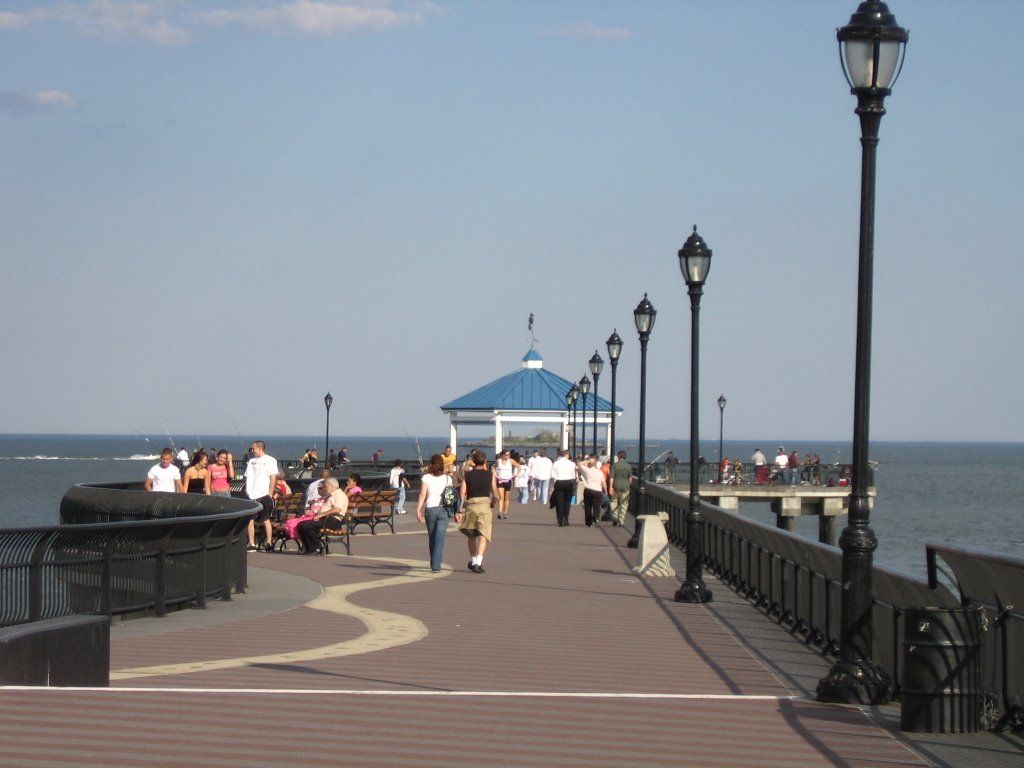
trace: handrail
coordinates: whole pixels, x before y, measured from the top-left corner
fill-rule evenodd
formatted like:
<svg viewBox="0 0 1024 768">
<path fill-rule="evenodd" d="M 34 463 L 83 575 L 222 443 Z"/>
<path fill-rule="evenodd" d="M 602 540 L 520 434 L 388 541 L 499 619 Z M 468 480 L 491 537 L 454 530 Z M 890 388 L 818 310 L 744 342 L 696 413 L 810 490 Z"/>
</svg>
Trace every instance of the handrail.
<svg viewBox="0 0 1024 768">
<path fill-rule="evenodd" d="M 248 500 L 184 494 L 145 493 L 124 489 L 135 484 L 106 484 L 102 486 L 77 485 L 68 491 L 61 503 L 63 525 L 0 530 L 0 627 L 74 614 L 97 613 L 111 615 L 151 610 L 161 616 L 171 604 L 192 604 L 203 608 L 208 597 L 230 598 L 232 590 L 243 593 L 246 581 L 245 528 L 259 506 Z"/>
<path fill-rule="evenodd" d="M 926 550 L 929 583 L 936 586 L 939 582 L 938 556 L 948 565 L 963 607 L 978 606 L 984 611 L 983 629 L 991 630 L 983 633 L 984 657 L 981 671 L 984 689 L 998 692 L 998 708 L 995 701 L 986 702 L 993 709 L 988 718 L 995 720 L 995 730 L 1002 730 L 1008 725 L 1018 732 L 1024 731 L 1024 559 L 975 549 L 928 543 Z"/>
<path fill-rule="evenodd" d="M 811 646 L 818 647 L 823 654 L 836 655 L 839 646 L 842 573 L 842 555 L 839 549 L 702 502 L 705 520 L 704 565 L 735 591 Z M 954 607 L 959 603 L 950 591 L 938 585 L 933 590 L 926 582 L 876 564 L 873 570 L 873 639 L 874 661 L 892 676 L 898 688 L 901 681 L 903 630 L 903 613 L 906 608 L 923 606 Z M 646 512 L 668 512 L 669 518 L 666 524 L 670 542 L 685 547 L 685 517 L 688 507 L 688 496 L 669 487 L 654 484 L 646 486 Z"/>
</svg>

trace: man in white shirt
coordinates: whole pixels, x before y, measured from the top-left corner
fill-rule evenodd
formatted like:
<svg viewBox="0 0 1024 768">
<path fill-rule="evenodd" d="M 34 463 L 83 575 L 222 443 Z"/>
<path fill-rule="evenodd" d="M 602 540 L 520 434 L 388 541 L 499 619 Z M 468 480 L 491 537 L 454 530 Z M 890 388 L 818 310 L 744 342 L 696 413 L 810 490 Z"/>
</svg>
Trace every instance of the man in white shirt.
<svg viewBox="0 0 1024 768">
<path fill-rule="evenodd" d="M 577 473 L 576 466 L 570 457 L 568 450 L 563 449 L 558 452 L 558 458 L 553 462 L 552 475 L 554 482 L 551 505 L 556 511 L 557 524 L 561 527 L 569 526 L 570 501 L 575 491 Z"/>
<path fill-rule="evenodd" d="M 777 450 L 777 454 L 774 460 L 774 465 L 776 468 L 776 476 L 778 482 L 785 483 L 789 460 L 784 447 L 780 446 Z"/>
<path fill-rule="evenodd" d="M 174 465 L 174 452 L 169 448 L 165 448 L 161 453 L 161 459 L 159 464 L 155 465 L 150 469 L 144 482 L 144 488 L 146 492 L 156 491 L 161 492 L 180 493 L 184 491 L 179 468 Z"/>
<path fill-rule="evenodd" d="M 552 469 L 553 463 L 547 454 L 547 450 L 543 450 L 531 460 L 531 475 L 533 484 L 536 491 L 536 498 L 543 503 L 547 503 L 549 499 L 549 486 L 552 475 Z"/>
<path fill-rule="evenodd" d="M 245 472 L 245 485 L 247 497 L 261 504 L 262 510 L 248 523 L 248 551 L 256 551 L 255 536 L 255 524 L 260 523 L 264 526 L 265 537 L 264 550 L 273 552 L 271 518 L 274 507 L 272 493 L 279 471 L 276 459 L 266 454 L 264 441 L 253 441 L 251 449 L 252 457 L 248 462 Z"/>
</svg>

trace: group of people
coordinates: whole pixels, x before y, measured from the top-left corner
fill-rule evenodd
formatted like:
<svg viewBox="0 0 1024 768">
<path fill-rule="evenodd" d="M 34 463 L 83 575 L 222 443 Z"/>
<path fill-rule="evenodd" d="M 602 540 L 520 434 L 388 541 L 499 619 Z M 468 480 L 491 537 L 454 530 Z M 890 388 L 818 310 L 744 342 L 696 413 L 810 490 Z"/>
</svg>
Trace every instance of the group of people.
<svg viewBox="0 0 1024 768">
<path fill-rule="evenodd" d="M 756 484 L 777 484 L 794 485 L 798 483 L 817 484 L 820 480 L 820 457 L 816 454 L 806 454 L 802 461 L 796 449 L 788 454 L 784 446 L 779 446 L 771 465 L 762 450 L 758 447 L 751 457 L 754 468 L 753 479 Z M 741 484 L 749 481 L 744 474 L 744 468 L 741 462 L 731 460 L 727 457 L 723 457 L 720 464 L 719 481 L 725 484 Z"/>
<path fill-rule="evenodd" d="M 158 491 L 174 493 L 191 493 L 221 496 L 231 496 L 230 484 L 234 478 L 233 459 L 229 451 L 223 448 L 215 454 L 214 464 L 210 463 L 209 454 L 202 448 L 193 453 L 190 459 L 185 451 L 187 465 L 182 472 L 182 461 L 171 448 L 164 448 L 161 453 L 159 463 L 150 468 L 144 482 L 144 490 L 149 491 Z"/>
<path fill-rule="evenodd" d="M 568 450 L 560 450 L 553 462 L 545 450 L 537 450 L 528 458 L 507 449 L 501 451 L 490 465 L 484 452 L 474 449 L 461 466 L 449 445 L 442 453 L 433 455 L 423 475 L 416 509 L 417 521 L 426 524 L 431 571 L 441 571 L 445 537 L 450 519 L 467 538 L 470 572 L 484 573 L 483 558 L 492 539 L 494 518 L 508 519 L 513 488 L 524 505 L 531 499 L 548 503 L 555 510 L 557 526 L 568 526 L 573 501 L 582 503 L 588 528 L 598 524 L 606 501 L 613 526 L 624 524 L 634 472 L 622 450 L 613 464 L 595 454 L 573 461 Z M 167 447 L 161 452 L 160 463 L 150 468 L 144 483 L 145 491 L 186 492 L 229 497 L 234 476 L 232 456 L 226 449 L 217 452 L 214 465 L 202 448 L 193 454 L 183 474 L 176 464 L 174 451 Z M 301 541 L 306 555 L 320 554 L 320 532 L 332 517 L 345 517 L 351 497 L 362 492 L 359 473 L 351 473 L 342 487 L 328 467 L 306 490 L 303 514 L 284 522 L 286 536 Z M 272 520 L 276 500 L 292 493 L 281 469 L 262 441 L 253 441 L 245 460 L 245 496 L 260 505 L 260 511 L 248 522 L 248 551 L 257 551 L 256 530 L 261 525 L 264 535 L 263 548 L 270 552 L 273 539 Z M 389 485 L 396 490 L 395 514 L 404 514 L 405 497 L 410 484 L 401 459 L 395 461 L 389 473 Z M 302 459 L 314 467 L 317 457 L 313 448 Z"/>
</svg>

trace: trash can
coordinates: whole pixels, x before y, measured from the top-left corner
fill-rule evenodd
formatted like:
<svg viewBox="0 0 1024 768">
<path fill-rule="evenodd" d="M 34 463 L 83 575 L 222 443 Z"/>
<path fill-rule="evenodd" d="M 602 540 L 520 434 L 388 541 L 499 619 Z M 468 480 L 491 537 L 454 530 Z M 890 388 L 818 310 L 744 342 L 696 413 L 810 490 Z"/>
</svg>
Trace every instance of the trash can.
<svg viewBox="0 0 1024 768">
<path fill-rule="evenodd" d="M 981 617 L 979 608 L 909 608 L 904 610 L 903 670 L 901 692 L 901 731 L 936 733 L 974 733 L 980 728 L 982 691 L 981 676 Z"/>
</svg>

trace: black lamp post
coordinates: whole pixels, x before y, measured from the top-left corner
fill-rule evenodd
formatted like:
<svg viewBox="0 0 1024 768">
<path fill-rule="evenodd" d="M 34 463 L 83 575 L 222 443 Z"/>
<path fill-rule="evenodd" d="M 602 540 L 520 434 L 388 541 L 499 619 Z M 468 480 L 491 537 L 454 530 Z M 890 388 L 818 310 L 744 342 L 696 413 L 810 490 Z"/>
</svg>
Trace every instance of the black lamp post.
<svg viewBox="0 0 1024 768">
<path fill-rule="evenodd" d="M 686 578 L 675 594 L 675 601 L 693 603 L 705 603 L 712 600 L 712 595 L 702 576 L 704 553 L 704 535 L 705 523 L 700 504 L 698 468 L 699 436 L 699 318 L 701 296 L 710 266 L 712 251 L 698 234 L 696 226 L 678 253 L 680 267 L 688 289 L 691 307 L 691 385 L 690 408 L 690 481 L 689 507 L 685 517 L 686 539 Z"/>
<path fill-rule="evenodd" d="M 590 371 L 593 377 L 594 400 L 593 405 L 593 431 L 594 431 L 592 444 L 593 448 L 592 452 L 596 457 L 597 453 L 597 411 L 598 389 L 598 380 L 603 368 L 604 362 L 595 349 L 595 352 L 589 362 Z"/>
<path fill-rule="evenodd" d="M 644 297 L 634 310 L 634 320 L 639 335 L 641 351 L 640 381 L 639 423 L 638 473 L 637 482 L 637 503 L 634 509 L 636 519 L 633 536 L 627 543 L 627 547 L 634 548 L 638 546 L 640 530 L 639 516 L 645 513 L 645 477 L 646 473 L 645 462 L 645 428 L 646 406 L 646 357 L 648 340 L 656 318 L 656 311 L 645 293 Z"/>
<path fill-rule="evenodd" d="M 586 423 L 587 397 L 590 393 L 591 383 L 588 377 L 584 374 L 579 383 L 580 391 L 583 397 L 581 405 L 582 414 L 581 418 L 582 438 L 580 445 L 581 452 L 585 454 L 587 445 L 586 436 Z"/>
<path fill-rule="evenodd" d="M 721 484 L 725 479 L 722 474 L 723 461 L 724 457 L 723 450 L 724 420 L 724 412 L 727 401 L 723 393 L 717 400 L 720 411 L 720 430 L 719 453 L 719 483 Z"/>
<path fill-rule="evenodd" d="M 569 387 L 567 392 L 565 392 L 565 420 L 568 421 L 569 411 L 572 411 L 572 387 Z M 569 441 L 565 440 L 565 447 L 569 447 Z M 575 423 L 572 426 L 572 431 L 575 432 Z M 573 435 L 573 439 L 575 439 L 575 435 Z"/>
<path fill-rule="evenodd" d="M 333 403 L 333 396 L 328 392 L 324 398 L 324 402 L 326 409 L 326 421 L 324 455 L 324 467 L 327 467 L 329 450 L 329 426 L 330 410 Z"/>
<path fill-rule="evenodd" d="M 616 455 L 615 438 L 616 416 L 616 379 L 617 367 L 622 348 L 622 340 L 617 333 L 617 330 L 613 330 L 613 334 L 606 340 L 606 345 L 612 370 L 611 401 L 610 430 L 610 446 L 609 457 L 610 461 L 614 461 Z"/>
<path fill-rule="evenodd" d="M 572 430 L 572 453 L 573 461 L 575 461 L 576 451 L 576 446 L 577 428 L 576 424 L 577 402 L 579 394 L 579 389 L 578 385 L 574 383 L 567 394 L 567 402 L 572 408 L 572 420 L 573 425 Z"/>
<path fill-rule="evenodd" d="M 822 701 L 868 704 L 884 704 L 892 698 L 892 680 L 873 660 L 872 589 L 873 554 L 878 541 L 870 525 L 868 462 L 874 220 L 876 155 L 880 120 L 885 113 L 884 100 L 899 74 L 909 34 L 896 21 L 884 2 L 862 2 L 846 26 L 836 31 L 844 73 L 859 104 L 855 111 L 860 117 L 862 153 L 853 443 L 853 484 L 849 500 L 848 523 L 838 540 L 842 551 L 842 582 L 839 656 L 827 676 L 818 682 L 817 698 Z"/>
</svg>

